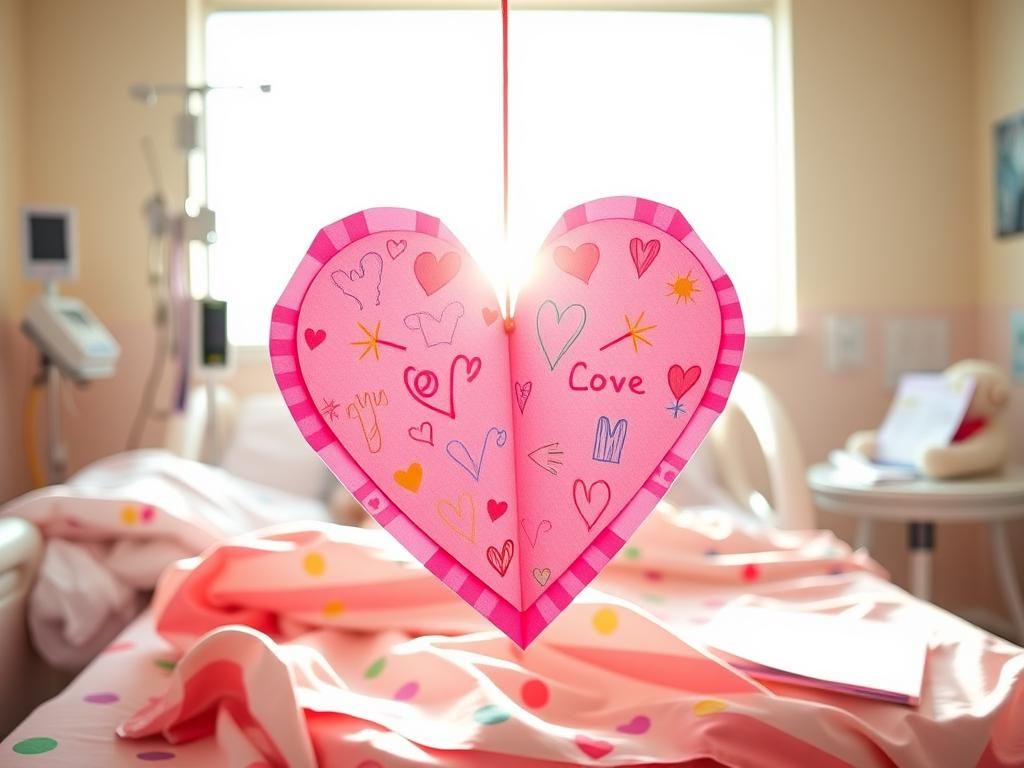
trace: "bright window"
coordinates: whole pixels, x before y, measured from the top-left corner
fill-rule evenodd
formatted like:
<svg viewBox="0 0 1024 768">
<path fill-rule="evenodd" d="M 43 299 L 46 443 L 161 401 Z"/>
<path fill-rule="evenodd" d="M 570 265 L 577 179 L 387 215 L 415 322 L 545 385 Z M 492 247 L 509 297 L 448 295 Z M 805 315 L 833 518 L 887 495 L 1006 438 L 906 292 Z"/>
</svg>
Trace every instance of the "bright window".
<svg viewBox="0 0 1024 768">
<path fill-rule="evenodd" d="M 791 315 L 791 253 L 781 253 L 772 20 L 764 14 L 589 11 L 514 11 L 511 28 L 511 247 L 500 245 L 500 27 L 495 11 L 385 11 L 217 12 L 208 19 L 206 54 L 207 79 L 214 84 L 272 83 L 270 95 L 223 90 L 210 94 L 207 126 L 209 198 L 218 216 L 219 240 L 212 253 L 211 292 L 231 302 L 229 335 L 235 344 L 265 344 L 271 308 L 319 227 L 365 207 L 394 204 L 440 216 L 497 281 L 521 278 L 522 267 L 565 208 L 612 193 L 642 196 L 679 207 L 735 279 L 751 333 L 778 331 Z"/>
</svg>

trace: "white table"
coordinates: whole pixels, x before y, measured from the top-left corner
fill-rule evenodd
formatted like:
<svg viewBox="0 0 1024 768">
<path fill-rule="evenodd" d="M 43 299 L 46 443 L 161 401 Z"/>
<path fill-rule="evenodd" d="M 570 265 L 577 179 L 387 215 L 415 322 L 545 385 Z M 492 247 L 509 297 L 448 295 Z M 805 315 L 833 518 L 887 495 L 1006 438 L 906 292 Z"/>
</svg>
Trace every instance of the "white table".
<svg viewBox="0 0 1024 768">
<path fill-rule="evenodd" d="M 1000 474 L 969 479 L 945 481 L 922 479 L 905 482 L 870 485 L 861 483 L 827 464 L 819 464 L 809 468 L 807 480 L 819 509 L 858 518 L 856 546 L 870 549 L 871 524 L 877 520 L 908 523 L 909 535 L 911 593 L 923 599 L 931 600 L 931 564 L 936 523 L 987 523 L 995 570 L 1008 606 L 1017 641 L 1024 643 L 1024 603 L 1008 540 L 1007 521 L 1024 518 L 1024 467 L 1009 467 Z"/>
</svg>

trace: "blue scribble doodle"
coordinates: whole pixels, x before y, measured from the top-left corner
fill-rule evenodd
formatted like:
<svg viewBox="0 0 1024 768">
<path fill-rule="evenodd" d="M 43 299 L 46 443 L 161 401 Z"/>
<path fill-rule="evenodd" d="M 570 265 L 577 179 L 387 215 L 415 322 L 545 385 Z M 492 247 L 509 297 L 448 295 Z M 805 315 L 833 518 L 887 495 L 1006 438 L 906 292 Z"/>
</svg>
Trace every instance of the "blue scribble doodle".
<svg viewBox="0 0 1024 768">
<path fill-rule="evenodd" d="M 382 258 L 377 252 L 367 252 L 360 260 L 358 268 L 353 270 L 340 269 L 331 273 L 332 280 L 343 293 L 353 299 L 361 310 L 371 303 L 376 306 L 380 306 L 380 298 L 383 262 Z"/>
<path fill-rule="evenodd" d="M 470 474 L 474 480 L 479 481 L 483 468 L 483 464 L 486 451 L 491 435 L 495 435 L 495 442 L 498 447 L 503 447 L 507 441 L 507 431 L 493 426 L 485 434 L 478 458 L 474 459 L 466 445 L 458 440 L 450 440 L 446 446 L 446 453 L 454 462 Z"/>
</svg>

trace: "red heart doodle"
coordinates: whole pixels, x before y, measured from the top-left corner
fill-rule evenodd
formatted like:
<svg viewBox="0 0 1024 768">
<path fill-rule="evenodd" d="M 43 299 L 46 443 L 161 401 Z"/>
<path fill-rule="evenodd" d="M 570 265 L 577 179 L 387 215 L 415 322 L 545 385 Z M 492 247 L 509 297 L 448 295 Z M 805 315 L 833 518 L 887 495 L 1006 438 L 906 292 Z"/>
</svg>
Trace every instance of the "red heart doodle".
<svg viewBox="0 0 1024 768">
<path fill-rule="evenodd" d="M 592 528 L 598 519 L 608 507 L 611 497 L 610 485 L 604 480 L 595 481 L 588 488 L 582 479 L 576 479 L 573 486 L 573 498 L 576 509 L 587 525 L 588 530 Z"/>
<path fill-rule="evenodd" d="M 669 368 L 668 375 L 668 383 L 673 395 L 677 401 L 681 399 L 685 393 L 691 389 L 701 376 L 701 368 L 696 365 L 684 370 L 680 365 L 673 365 Z"/>
<path fill-rule="evenodd" d="M 456 366 L 461 360 L 464 364 L 466 369 L 466 382 L 470 384 L 478 375 L 481 368 L 481 359 L 477 357 L 469 358 L 464 355 L 457 355 L 452 361 L 449 371 L 448 394 L 448 405 L 447 410 L 432 404 L 428 401 L 437 395 L 439 390 L 439 383 L 437 374 L 430 370 L 425 369 L 417 371 L 416 367 L 408 366 L 404 372 L 404 382 L 407 389 L 415 400 L 431 410 L 454 419 L 456 415 L 454 380 Z"/>
<path fill-rule="evenodd" d="M 505 541 L 500 552 L 493 546 L 488 547 L 486 555 L 489 563 L 498 573 L 501 577 L 505 575 L 512 561 L 514 549 L 513 543 L 510 539 Z"/>
<path fill-rule="evenodd" d="M 455 252 L 446 252 L 440 260 L 432 252 L 421 252 L 414 261 L 414 273 L 417 280 L 428 296 L 435 293 L 454 279 L 461 267 L 461 256 Z"/>
<path fill-rule="evenodd" d="M 592 243 L 584 243 L 574 250 L 566 246 L 558 246 L 554 252 L 554 260 L 558 267 L 565 272 L 588 284 L 591 277 L 598 263 L 600 256 L 598 247 Z"/>
<path fill-rule="evenodd" d="M 498 520 L 508 510 L 508 503 L 504 501 L 498 501 L 494 499 L 489 499 L 487 502 L 487 510 L 491 520 L 494 521 Z"/>
<path fill-rule="evenodd" d="M 326 331 L 322 329 L 314 330 L 310 328 L 307 328 L 304 334 L 305 340 L 310 350 L 313 350 L 326 340 Z"/>
<path fill-rule="evenodd" d="M 631 257 L 637 272 L 637 277 L 640 278 L 654 262 L 660 252 L 661 244 L 657 239 L 650 240 L 645 243 L 641 238 L 636 237 L 631 239 L 630 244 Z"/>
<path fill-rule="evenodd" d="M 407 429 L 408 434 L 412 440 L 433 446 L 433 425 L 429 422 L 423 422 L 417 427 L 411 427 Z"/>
</svg>

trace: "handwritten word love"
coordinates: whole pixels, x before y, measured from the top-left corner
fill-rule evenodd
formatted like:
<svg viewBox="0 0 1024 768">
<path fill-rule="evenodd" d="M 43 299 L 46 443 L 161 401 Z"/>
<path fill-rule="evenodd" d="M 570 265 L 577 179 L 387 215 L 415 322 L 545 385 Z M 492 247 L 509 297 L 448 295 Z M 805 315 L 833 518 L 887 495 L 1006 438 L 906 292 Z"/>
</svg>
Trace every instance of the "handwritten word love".
<svg viewBox="0 0 1024 768">
<path fill-rule="evenodd" d="M 569 381 L 569 388 L 574 391 L 593 391 L 598 392 L 603 390 L 610 384 L 615 392 L 621 392 L 625 389 L 634 394 L 641 395 L 647 393 L 643 388 L 643 378 L 638 375 L 632 375 L 627 380 L 626 376 L 616 376 L 612 374 L 593 373 L 587 380 L 587 363 L 580 361 L 574 364 L 570 370 Z M 579 368 L 579 376 L 576 375 Z"/>
</svg>

